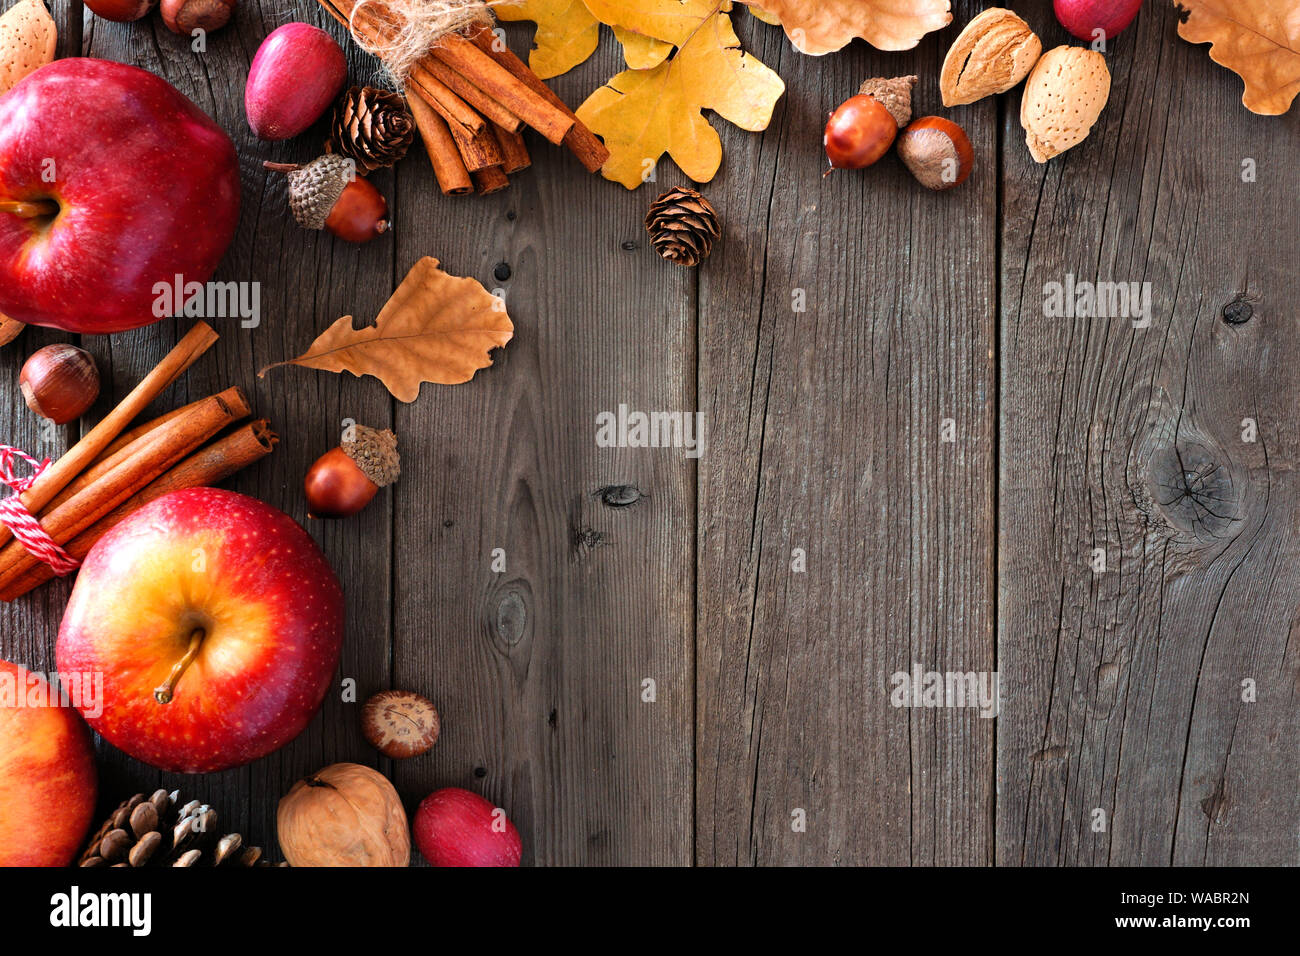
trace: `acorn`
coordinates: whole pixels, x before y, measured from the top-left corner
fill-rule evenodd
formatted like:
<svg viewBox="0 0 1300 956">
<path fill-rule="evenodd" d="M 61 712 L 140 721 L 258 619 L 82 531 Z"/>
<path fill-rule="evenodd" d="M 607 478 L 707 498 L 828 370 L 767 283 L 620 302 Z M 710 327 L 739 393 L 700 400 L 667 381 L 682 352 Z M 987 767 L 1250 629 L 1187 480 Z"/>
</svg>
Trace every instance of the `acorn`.
<svg viewBox="0 0 1300 956">
<path fill-rule="evenodd" d="M 304 488 L 311 517 L 340 518 L 356 514 L 373 499 L 379 488 L 393 483 L 401 473 L 396 436 L 392 433 L 354 424 L 351 436 L 319 458 L 308 471 L 304 481 Z"/>
<path fill-rule="evenodd" d="M 356 175 L 356 162 L 336 154 L 325 154 L 305 165 L 264 162 L 265 169 L 287 173 L 290 207 L 296 221 L 305 228 L 319 230 L 323 228 L 344 240 L 359 243 L 366 242 L 389 230 L 388 205 L 382 194 L 366 180 Z"/>
</svg>

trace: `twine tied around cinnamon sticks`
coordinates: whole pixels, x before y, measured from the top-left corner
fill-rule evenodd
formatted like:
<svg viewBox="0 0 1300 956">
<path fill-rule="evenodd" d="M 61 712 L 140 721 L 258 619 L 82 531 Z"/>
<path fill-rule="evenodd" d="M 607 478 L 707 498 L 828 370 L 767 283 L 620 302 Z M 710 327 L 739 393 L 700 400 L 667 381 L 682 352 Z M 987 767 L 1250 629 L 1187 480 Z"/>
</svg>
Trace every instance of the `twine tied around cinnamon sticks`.
<svg viewBox="0 0 1300 956">
<path fill-rule="evenodd" d="M 215 342 L 218 334 L 201 321 L 113 410 L 57 461 L 37 463 L 19 450 L 0 445 L 0 478 L 18 493 L 0 503 L 0 600 L 10 601 L 56 576 L 72 572 L 104 534 L 134 511 L 170 491 L 213 484 L 269 454 L 278 440 L 265 420 L 254 421 L 218 438 L 223 429 L 252 415 L 246 398 L 238 387 L 207 397 L 128 430 L 129 424 Z M 26 459 L 35 471 L 25 478 L 13 478 L 13 457 Z"/>
<path fill-rule="evenodd" d="M 319 0 L 324 9 L 347 28 L 359 47 L 379 57 L 387 80 L 404 92 L 444 195 L 494 192 L 509 185 L 508 175 L 528 167 L 532 163 L 521 134 L 524 126 L 531 127 L 552 143 L 565 145 L 590 173 L 600 170 L 610 155 L 603 143 L 529 67 L 500 42 L 488 9 L 495 4 L 478 0 Z"/>
<path fill-rule="evenodd" d="M 0 480 L 17 494 L 0 502 L 0 521 L 23 546 L 26 550 L 49 566 L 55 574 L 64 575 L 79 567 L 82 562 L 67 554 L 63 549 L 48 533 L 36 518 L 22 503 L 21 496 L 52 463 L 48 458 L 38 462 L 19 449 L 12 446 L 0 444 Z M 14 472 L 14 457 L 23 459 L 31 468 L 31 473 L 25 477 L 17 477 Z"/>
</svg>

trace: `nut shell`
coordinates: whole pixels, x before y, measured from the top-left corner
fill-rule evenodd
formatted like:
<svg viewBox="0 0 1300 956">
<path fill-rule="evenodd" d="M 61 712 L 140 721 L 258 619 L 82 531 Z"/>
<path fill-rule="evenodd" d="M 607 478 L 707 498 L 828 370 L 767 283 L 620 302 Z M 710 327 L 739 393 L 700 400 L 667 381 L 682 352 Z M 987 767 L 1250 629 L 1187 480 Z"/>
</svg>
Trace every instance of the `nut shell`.
<svg viewBox="0 0 1300 956">
<path fill-rule="evenodd" d="M 368 767 L 352 763 L 338 763 L 326 767 L 310 777 L 298 782 L 280 802 L 277 811 L 277 831 L 281 849 L 291 866 L 337 866 L 404 867 L 410 864 L 410 840 L 406 814 L 395 788 L 383 775 Z"/>
<path fill-rule="evenodd" d="M 1076 145 L 1086 138 L 1107 103 L 1111 80 L 1104 56 L 1099 52 L 1077 47 L 1059 46 L 1043 55 L 1034 68 L 1026 85 L 1021 104 L 1021 124 L 1026 132 L 1026 142 L 1033 158 L 1040 164 Z"/>
<path fill-rule="evenodd" d="M 36 414 L 62 425 L 79 418 L 92 406 L 100 391 L 100 379 L 93 357 L 83 349 L 67 344 L 55 344 L 40 349 L 28 358 L 20 373 L 20 389 L 27 405 Z"/>
<path fill-rule="evenodd" d="M 899 157 L 920 183 L 930 189 L 940 191 L 956 187 L 968 179 L 973 167 L 973 149 L 966 133 L 960 126 L 943 117 L 928 116 L 919 118 L 907 127 L 898 137 L 896 147 Z"/>
<path fill-rule="evenodd" d="M 1041 41 L 1024 20 L 1009 9 L 994 7 L 984 11 L 970 21 L 958 36 L 946 55 L 940 74 L 940 89 L 943 105 L 947 107 L 972 103 L 987 96 L 1007 91 L 1019 83 L 1033 68 L 1042 50 Z"/>
<path fill-rule="evenodd" d="M 361 716 L 363 732 L 368 742 L 386 756 L 399 759 L 414 757 L 427 752 L 437 741 L 440 730 L 439 714 L 431 701 L 413 692 L 392 690 L 376 694 L 365 703 Z"/>
</svg>

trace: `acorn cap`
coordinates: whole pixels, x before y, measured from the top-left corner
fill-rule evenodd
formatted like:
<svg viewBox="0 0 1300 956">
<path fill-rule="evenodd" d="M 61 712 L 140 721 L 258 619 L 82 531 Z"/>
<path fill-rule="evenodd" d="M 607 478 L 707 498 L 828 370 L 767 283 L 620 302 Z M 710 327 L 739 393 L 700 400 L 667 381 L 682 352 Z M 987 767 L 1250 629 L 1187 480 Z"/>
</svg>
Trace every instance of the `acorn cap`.
<svg viewBox="0 0 1300 956">
<path fill-rule="evenodd" d="M 872 96 L 884 105 L 894 118 L 899 129 L 908 125 L 912 116 L 912 91 L 918 80 L 916 74 L 890 78 L 882 77 L 870 78 L 862 83 L 859 93 Z"/>
<path fill-rule="evenodd" d="M 341 448 L 366 476 L 378 487 L 384 487 L 396 481 L 400 474 L 400 460 L 397 450 L 397 438 L 391 430 L 380 431 L 363 425 L 354 425 L 351 430 L 354 436 L 341 442 Z"/>
<path fill-rule="evenodd" d="M 291 166 L 268 162 L 263 165 L 269 169 L 286 173 L 288 180 L 289 204 L 296 221 L 305 228 L 319 230 L 324 228 L 327 218 L 347 186 L 357 177 L 356 162 L 337 154 L 325 154 L 303 166 Z"/>
</svg>

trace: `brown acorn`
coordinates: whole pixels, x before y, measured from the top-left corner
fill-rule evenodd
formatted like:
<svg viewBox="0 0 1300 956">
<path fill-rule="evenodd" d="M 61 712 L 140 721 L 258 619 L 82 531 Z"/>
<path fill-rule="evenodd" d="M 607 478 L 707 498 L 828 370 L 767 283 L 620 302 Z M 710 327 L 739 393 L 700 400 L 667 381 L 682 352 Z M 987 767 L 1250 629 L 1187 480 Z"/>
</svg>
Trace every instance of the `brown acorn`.
<svg viewBox="0 0 1300 956">
<path fill-rule="evenodd" d="M 335 154 L 326 154 L 305 165 L 264 162 L 264 168 L 286 173 L 289 183 L 289 202 L 292 213 L 299 224 L 308 229 L 325 229 L 344 240 L 360 243 L 368 241 L 389 230 L 388 205 L 382 194 L 366 180 L 356 175 L 356 165 L 352 160 Z"/>
</svg>

